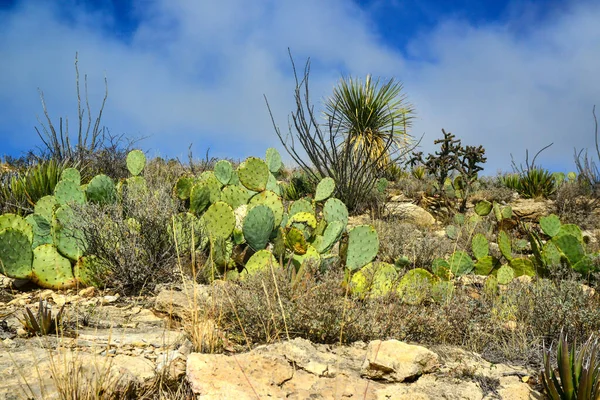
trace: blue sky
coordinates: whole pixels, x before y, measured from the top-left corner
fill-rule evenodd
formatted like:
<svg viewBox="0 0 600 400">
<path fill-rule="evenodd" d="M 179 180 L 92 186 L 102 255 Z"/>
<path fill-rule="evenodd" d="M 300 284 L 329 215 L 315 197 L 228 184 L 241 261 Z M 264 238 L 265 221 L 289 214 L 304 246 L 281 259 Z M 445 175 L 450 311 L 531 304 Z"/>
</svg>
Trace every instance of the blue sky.
<svg viewBox="0 0 600 400">
<path fill-rule="evenodd" d="M 263 154 L 268 146 L 280 147 L 262 96 L 268 96 L 278 125 L 286 131 L 289 113 L 293 110 L 293 78 L 287 52 L 289 46 L 299 66 L 310 56 L 313 64 L 311 75 L 312 98 L 317 108 L 343 75 L 393 77 L 403 82 L 408 98 L 419 114 L 411 133 L 423 137 L 422 150 L 426 153 L 436 150 L 432 142 L 441 136 L 441 127 L 452 132 L 467 145 L 483 145 L 487 151 L 486 174 L 511 170 L 511 153 L 517 162 L 524 162 L 526 148 L 532 153 L 554 141 L 554 145 L 539 156 L 539 164 L 554 170 L 573 171 L 573 148 L 594 148 L 592 108 L 600 99 L 600 2 L 581 0 L 548 1 L 343 0 L 228 0 L 214 1 L 192 0 L 56 0 L 0 0 L 0 154 L 18 155 L 41 144 L 34 129 L 43 115 L 37 88 L 43 91 L 51 118 L 68 117 L 72 131 L 77 122 L 74 59 L 78 51 L 80 74 L 87 74 L 92 111 L 99 108 L 107 76 L 109 95 L 102 122 L 112 134 L 146 138 L 139 145 L 151 155 L 185 158 L 190 143 L 195 154 L 201 157 L 209 147 L 213 156 L 239 158 Z"/>
</svg>

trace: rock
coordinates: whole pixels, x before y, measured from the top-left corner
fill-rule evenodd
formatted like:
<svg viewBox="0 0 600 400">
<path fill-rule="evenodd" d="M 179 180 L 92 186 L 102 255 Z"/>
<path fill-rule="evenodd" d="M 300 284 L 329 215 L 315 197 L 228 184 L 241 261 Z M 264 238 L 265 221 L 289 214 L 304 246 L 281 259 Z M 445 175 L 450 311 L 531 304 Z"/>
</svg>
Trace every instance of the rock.
<svg viewBox="0 0 600 400">
<path fill-rule="evenodd" d="M 538 222 L 541 217 L 551 214 L 554 210 L 554 201 L 550 200 L 528 199 L 519 199 L 510 204 L 514 215 L 516 215 L 520 220 L 527 221 Z"/>
<path fill-rule="evenodd" d="M 388 340 L 384 341 L 376 340 L 369 343 L 367 350 L 367 356 L 363 364 L 361 372 L 362 376 L 377 380 L 381 380 L 389 382 L 398 382 L 411 381 L 426 373 L 430 373 L 437 369 L 438 365 L 438 355 L 423 347 L 404 343 L 397 340 Z"/>
<path fill-rule="evenodd" d="M 93 297 L 96 291 L 96 288 L 92 286 L 91 287 L 85 288 L 79 291 L 78 295 L 83 298 L 88 298 Z"/>
<path fill-rule="evenodd" d="M 158 294 L 155 301 L 154 308 L 155 310 L 177 318 L 181 320 L 187 320 L 191 318 L 192 314 L 192 310 L 194 303 L 198 304 L 202 300 L 207 300 L 210 296 L 207 286 L 196 285 L 195 288 L 190 288 L 188 292 L 173 290 L 161 290 Z M 194 296 L 197 296 L 196 303 L 194 300 Z"/>
<path fill-rule="evenodd" d="M 424 227 L 429 227 L 435 225 L 436 221 L 434 217 L 426 210 L 414 204 L 406 202 L 392 202 L 385 205 L 389 216 L 399 217 L 405 222 Z"/>
</svg>

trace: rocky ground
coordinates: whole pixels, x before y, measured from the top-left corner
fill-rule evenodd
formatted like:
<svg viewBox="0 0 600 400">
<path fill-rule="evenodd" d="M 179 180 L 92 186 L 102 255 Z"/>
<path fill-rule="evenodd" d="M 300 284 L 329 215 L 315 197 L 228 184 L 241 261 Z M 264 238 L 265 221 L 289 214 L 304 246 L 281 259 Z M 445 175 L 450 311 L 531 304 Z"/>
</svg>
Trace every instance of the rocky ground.
<svg viewBox="0 0 600 400">
<path fill-rule="evenodd" d="M 65 293 L 14 287 L 14 282 L 5 278 L 0 287 L 0 399 L 59 399 L 55 376 L 68 376 L 80 386 L 85 382 L 113 382 L 115 387 L 128 387 L 133 398 L 140 396 L 160 380 L 186 384 L 197 398 L 208 399 L 305 398 L 342 399 L 541 399 L 536 371 L 500 364 L 491 364 L 475 354 L 448 347 L 426 348 L 393 340 L 354 343 L 350 347 L 315 344 L 300 338 L 258 347 L 251 350 L 212 354 L 193 352 L 194 347 L 176 321 L 190 312 L 188 297 L 180 290 L 164 287 L 155 298 L 123 298 L 89 288 Z M 71 327 L 58 336 L 29 337 L 19 321 L 26 306 L 35 311 L 40 297 L 46 300 L 55 312 L 65 303 L 65 319 Z"/>
</svg>

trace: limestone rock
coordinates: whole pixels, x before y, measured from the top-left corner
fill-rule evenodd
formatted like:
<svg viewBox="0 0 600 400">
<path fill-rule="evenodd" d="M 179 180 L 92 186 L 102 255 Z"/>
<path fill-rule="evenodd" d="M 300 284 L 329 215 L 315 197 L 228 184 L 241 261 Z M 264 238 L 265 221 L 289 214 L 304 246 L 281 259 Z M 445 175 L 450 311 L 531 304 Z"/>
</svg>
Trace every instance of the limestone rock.
<svg viewBox="0 0 600 400">
<path fill-rule="evenodd" d="M 411 223 L 418 226 L 427 227 L 435 225 L 436 221 L 434 217 L 429 212 L 415 204 L 407 202 L 391 202 L 386 205 L 389 216 L 393 216 L 401 218 L 404 222 Z"/>
<path fill-rule="evenodd" d="M 398 382 L 411 381 L 426 373 L 433 372 L 438 366 L 438 356 L 429 350 L 421 346 L 411 345 L 395 340 L 390 340 L 384 341 L 376 340 L 369 343 L 367 350 L 367 355 L 362 367 L 361 373 L 365 377 L 376 380 L 381 380 L 389 382 Z"/>
<path fill-rule="evenodd" d="M 512 203 L 511 206 L 514 216 L 515 215 L 522 220 L 529 221 L 538 222 L 540 217 L 546 216 L 554 212 L 554 201 L 550 200 L 528 199 L 519 199 Z"/>
</svg>

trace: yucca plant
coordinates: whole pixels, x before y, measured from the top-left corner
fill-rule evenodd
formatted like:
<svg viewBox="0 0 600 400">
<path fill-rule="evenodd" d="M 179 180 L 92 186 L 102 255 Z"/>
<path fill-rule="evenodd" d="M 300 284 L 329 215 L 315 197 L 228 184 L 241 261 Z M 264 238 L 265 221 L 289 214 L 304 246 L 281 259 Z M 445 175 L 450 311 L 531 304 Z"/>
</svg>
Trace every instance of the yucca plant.
<svg viewBox="0 0 600 400">
<path fill-rule="evenodd" d="M 367 156 L 372 160 L 378 160 L 379 166 L 385 169 L 390 163 L 390 154 L 397 150 L 388 146 L 390 134 L 394 136 L 394 145 L 398 148 L 406 148 L 410 142 L 408 130 L 414 117 L 414 109 L 412 105 L 407 103 L 402 84 L 391 79 L 380 86 L 380 80 L 373 81 L 371 75 L 367 75 L 365 82 L 350 77 L 341 79 L 338 86 L 334 90 L 332 96 L 325 101 L 325 116 L 342 130 L 351 144 L 354 152 L 358 154 L 367 148 Z"/>
<path fill-rule="evenodd" d="M 600 399 L 600 361 L 598 357 L 599 344 L 597 338 L 592 335 L 577 353 L 575 341 L 569 346 L 565 335 L 561 331 L 557 351 L 557 370 L 553 369 L 550 364 L 550 350 L 544 352 L 544 370 L 540 376 L 546 393 L 551 400 L 595 400 Z"/>
<path fill-rule="evenodd" d="M 521 178 L 519 174 L 515 173 L 511 173 L 513 174 L 506 174 L 499 177 L 499 181 L 506 187 L 510 189 L 518 192 L 521 190 L 520 181 Z"/>
<path fill-rule="evenodd" d="M 526 198 L 538 198 L 540 197 L 547 198 L 556 191 L 555 177 L 546 169 L 537 167 L 527 170 L 520 176 L 518 188 L 516 189 L 520 195 Z"/>
<path fill-rule="evenodd" d="M 54 318 L 52 315 L 52 311 L 47 302 L 45 304 L 40 297 L 37 314 L 34 314 L 27 306 L 23 314 L 23 319 L 19 319 L 25 330 L 32 334 L 41 336 L 51 334 L 57 331 L 60 325 L 63 311 L 64 309 L 64 304 Z"/>
</svg>

